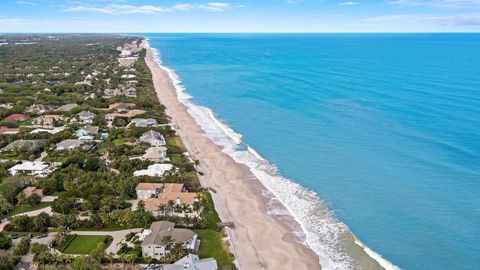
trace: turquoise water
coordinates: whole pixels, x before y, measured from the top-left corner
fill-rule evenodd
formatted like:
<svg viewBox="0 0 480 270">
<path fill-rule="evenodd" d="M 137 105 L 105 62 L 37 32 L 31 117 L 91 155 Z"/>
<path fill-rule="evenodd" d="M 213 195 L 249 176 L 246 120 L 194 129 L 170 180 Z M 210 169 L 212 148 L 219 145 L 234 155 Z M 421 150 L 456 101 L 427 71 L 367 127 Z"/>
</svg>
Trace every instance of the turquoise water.
<svg viewBox="0 0 480 270">
<path fill-rule="evenodd" d="M 254 149 L 262 157 L 278 167 L 279 174 L 316 193 L 341 222 L 345 223 L 360 241 L 395 265 L 405 269 L 478 269 L 480 260 L 480 34 L 301 34 L 297 35 L 223 34 L 147 34 L 151 46 L 160 50 L 163 64 L 176 72 L 192 102 L 212 109 L 215 115 L 242 137 L 242 142 Z M 331 263 L 331 269 L 344 268 L 351 258 L 344 256 Z M 323 227 L 320 221 L 310 226 Z"/>
</svg>

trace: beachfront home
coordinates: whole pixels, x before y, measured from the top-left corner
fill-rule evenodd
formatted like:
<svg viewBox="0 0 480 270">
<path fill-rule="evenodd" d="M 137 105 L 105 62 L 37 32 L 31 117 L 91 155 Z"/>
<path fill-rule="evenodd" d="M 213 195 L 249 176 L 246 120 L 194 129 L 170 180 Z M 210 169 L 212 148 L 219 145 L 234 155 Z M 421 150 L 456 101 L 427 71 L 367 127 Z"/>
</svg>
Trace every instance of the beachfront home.
<svg viewBox="0 0 480 270">
<path fill-rule="evenodd" d="M 144 230 L 140 239 L 144 241 L 141 243 L 143 257 L 149 257 L 159 259 L 170 252 L 176 243 L 181 244 L 183 248 L 190 251 L 194 251 L 198 249 L 198 245 L 197 234 L 190 230 L 181 228 L 175 228 L 175 223 L 166 221 L 160 221 L 151 223 L 150 229 L 146 229 Z M 164 241 L 169 238 L 172 241 Z"/>
<path fill-rule="evenodd" d="M 88 111 L 83 111 L 78 113 L 77 112 L 77 116 L 79 120 L 79 122 L 80 122 L 84 124 L 91 124 L 96 116 L 96 114 Z"/>
<path fill-rule="evenodd" d="M 151 147 L 147 149 L 145 153 L 141 158 L 141 159 L 146 160 L 148 160 L 159 163 L 163 162 L 167 160 L 167 148 L 163 146 L 157 146 L 155 147 Z"/>
<path fill-rule="evenodd" d="M 77 148 L 82 145 L 83 141 L 78 139 L 66 139 L 56 144 L 56 147 L 55 151 L 73 150 Z"/>
<path fill-rule="evenodd" d="M 16 114 L 12 114 L 3 119 L 3 121 L 22 121 L 26 119 L 27 119 L 27 115 L 23 114 L 19 114 L 15 113 Z"/>
<path fill-rule="evenodd" d="M 162 146 L 166 144 L 165 140 L 162 134 L 158 132 L 150 130 L 150 131 L 145 132 L 138 140 L 139 142 L 143 142 L 148 144 L 152 146 Z"/>
<path fill-rule="evenodd" d="M 49 175 L 53 170 L 55 167 L 55 165 L 50 165 L 44 162 L 40 161 L 24 161 L 20 164 L 15 165 L 9 169 L 8 170 L 12 176 L 19 174 L 26 174 L 32 176 L 41 177 L 45 177 Z"/>
<path fill-rule="evenodd" d="M 160 177 L 166 175 L 167 172 L 171 171 L 174 167 L 173 165 L 169 164 L 152 164 L 154 165 L 149 165 L 147 169 L 143 170 L 139 170 L 134 172 L 134 176 L 143 176 Z"/>
<path fill-rule="evenodd" d="M 216 260 L 213 258 L 199 259 L 198 255 L 192 254 L 188 254 L 188 255 L 184 257 L 172 264 L 163 264 L 162 266 L 162 270 L 217 270 L 218 266 Z"/>
<path fill-rule="evenodd" d="M 150 212 L 155 216 L 171 214 L 181 216 L 198 217 L 202 209 L 194 209 L 194 203 L 198 200 L 196 193 L 186 191 L 183 184 L 175 183 L 139 183 L 136 188 L 137 199 L 144 200 L 146 210 Z M 169 204 L 173 203 L 172 208 L 168 209 Z M 160 210 L 160 206 L 164 206 L 164 210 Z M 180 211 L 176 211 L 177 207 L 179 207 Z M 184 209 L 183 206 L 187 206 L 187 209 Z"/>
</svg>

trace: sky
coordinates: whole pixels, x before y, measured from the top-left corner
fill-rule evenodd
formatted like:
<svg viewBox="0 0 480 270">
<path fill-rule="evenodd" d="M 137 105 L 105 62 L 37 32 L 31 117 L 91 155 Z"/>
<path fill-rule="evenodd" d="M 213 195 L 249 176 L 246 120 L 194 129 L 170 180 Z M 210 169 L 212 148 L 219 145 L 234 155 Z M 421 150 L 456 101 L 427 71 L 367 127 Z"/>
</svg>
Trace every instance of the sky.
<svg viewBox="0 0 480 270">
<path fill-rule="evenodd" d="M 480 0 L 212 0 L 213 2 L 198 0 L 82 0 L 0 0 L 0 32 L 105 32 L 127 33 L 150 32 L 480 32 Z"/>
</svg>

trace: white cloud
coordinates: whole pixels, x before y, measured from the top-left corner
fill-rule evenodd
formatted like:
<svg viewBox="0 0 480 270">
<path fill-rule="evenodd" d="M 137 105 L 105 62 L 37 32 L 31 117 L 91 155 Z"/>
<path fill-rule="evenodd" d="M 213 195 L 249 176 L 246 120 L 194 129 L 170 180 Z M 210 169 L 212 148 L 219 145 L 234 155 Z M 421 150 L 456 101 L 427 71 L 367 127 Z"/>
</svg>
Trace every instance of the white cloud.
<svg viewBox="0 0 480 270">
<path fill-rule="evenodd" d="M 367 22 L 376 22 L 386 22 L 406 24 L 419 23 L 423 23 L 439 25 L 454 26 L 480 26 L 480 13 L 470 13 L 468 14 L 442 15 L 422 14 L 401 14 L 380 16 L 369 18 L 364 21 Z"/>
<path fill-rule="evenodd" d="M 21 18 L 6 18 L 0 17 L 0 25 L 19 25 L 28 23 L 28 20 Z"/>
<path fill-rule="evenodd" d="M 358 4 L 357 2 L 347 1 L 346 2 L 342 2 L 337 5 L 341 6 L 353 6 Z"/>
<path fill-rule="evenodd" d="M 38 6 L 38 3 L 33 2 L 29 1 L 16 1 L 16 4 L 21 4 L 25 5 Z"/>
<path fill-rule="evenodd" d="M 408 6 L 415 7 L 422 6 L 442 8 L 459 8 L 480 7 L 480 0 L 394 0 L 387 3 L 397 6 Z"/>
<path fill-rule="evenodd" d="M 97 6 L 89 6 L 83 5 L 71 7 L 62 10 L 68 12 L 89 12 L 107 14 L 113 15 L 134 14 L 151 14 L 173 12 L 180 11 L 201 10 L 215 12 L 222 12 L 227 10 L 231 8 L 230 4 L 221 2 L 211 2 L 204 4 L 177 4 L 173 6 L 169 7 L 156 6 L 146 5 L 137 6 L 122 4 L 113 4 L 101 7 Z"/>
</svg>

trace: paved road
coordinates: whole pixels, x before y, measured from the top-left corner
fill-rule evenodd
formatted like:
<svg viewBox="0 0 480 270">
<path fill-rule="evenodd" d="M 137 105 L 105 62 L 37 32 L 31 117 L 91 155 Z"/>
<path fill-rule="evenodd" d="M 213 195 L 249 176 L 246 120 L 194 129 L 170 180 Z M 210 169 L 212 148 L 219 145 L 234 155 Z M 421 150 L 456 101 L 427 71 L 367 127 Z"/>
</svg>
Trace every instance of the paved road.
<svg viewBox="0 0 480 270">
<path fill-rule="evenodd" d="M 141 232 L 144 229 L 137 228 L 135 229 L 128 230 L 110 231 L 72 231 L 71 234 L 84 235 L 109 235 L 113 237 L 113 240 L 109 247 L 106 249 L 106 253 L 111 253 L 116 254 L 116 252 L 120 249 L 121 245 L 120 244 L 130 232 L 137 233 Z"/>
</svg>

